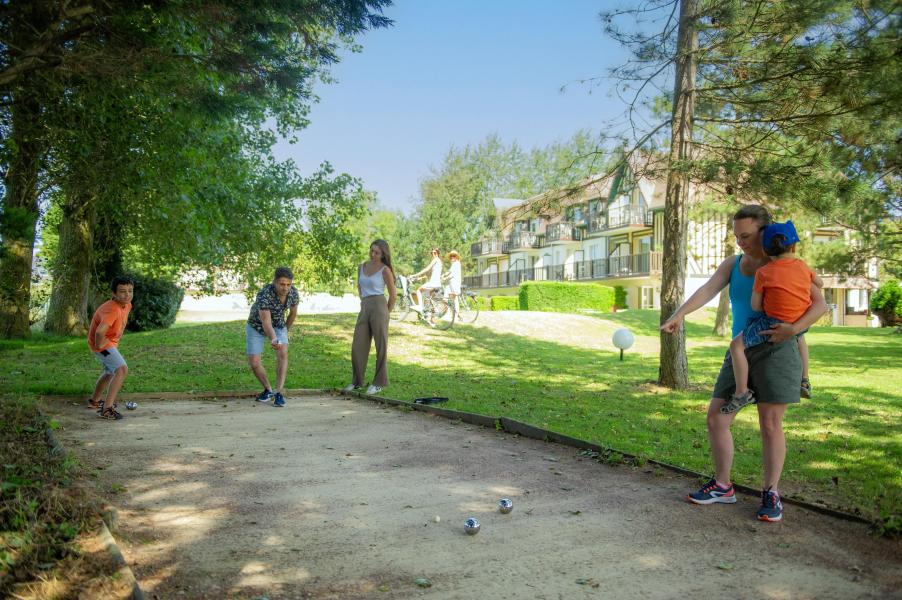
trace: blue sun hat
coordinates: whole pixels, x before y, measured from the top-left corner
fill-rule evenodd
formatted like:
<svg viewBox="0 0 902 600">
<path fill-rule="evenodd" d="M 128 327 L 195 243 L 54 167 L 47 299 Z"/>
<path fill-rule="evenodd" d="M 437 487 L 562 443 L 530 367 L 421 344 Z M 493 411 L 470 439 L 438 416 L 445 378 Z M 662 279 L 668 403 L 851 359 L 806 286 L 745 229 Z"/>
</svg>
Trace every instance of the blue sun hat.
<svg viewBox="0 0 902 600">
<path fill-rule="evenodd" d="M 786 239 L 782 243 L 783 246 L 788 246 L 800 242 L 799 236 L 791 220 L 784 223 L 774 223 L 764 228 L 762 243 L 764 249 L 772 247 L 775 236 L 782 236 Z"/>
</svg>

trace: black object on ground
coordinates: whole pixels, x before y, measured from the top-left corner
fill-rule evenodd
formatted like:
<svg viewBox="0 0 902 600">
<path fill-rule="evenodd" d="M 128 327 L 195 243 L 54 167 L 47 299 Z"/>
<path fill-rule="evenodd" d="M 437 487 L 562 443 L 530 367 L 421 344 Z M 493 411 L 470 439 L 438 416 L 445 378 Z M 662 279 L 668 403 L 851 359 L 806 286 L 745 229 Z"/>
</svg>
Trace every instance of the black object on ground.
<svg viewBox="0 0 902 600">
<path fill-rule="evenodd" d="M 416 398 L 413 403 L 422 404 L 434 404 L 446 402 L 450 399 L 446 397 L 424 397 L 420 398 Z"/>
</svg>

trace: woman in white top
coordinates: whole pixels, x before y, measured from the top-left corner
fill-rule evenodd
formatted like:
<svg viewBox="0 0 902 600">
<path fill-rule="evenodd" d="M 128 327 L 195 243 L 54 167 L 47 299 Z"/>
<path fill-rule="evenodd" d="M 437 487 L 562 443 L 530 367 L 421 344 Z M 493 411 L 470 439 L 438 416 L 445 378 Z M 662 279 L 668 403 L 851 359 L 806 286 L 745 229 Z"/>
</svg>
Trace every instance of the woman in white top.
<svg viewBox="0 0 902 600">
<path fill-rule="evenodd" d="M 389 315 L 396 302 L 396 291 L 391 263 L 390 250 L 386 241 L 377 238 L 371 245 L 369 251 L 370 260 L 360 265 L 358 272 L 358 290 L 361 300 L 361 307 L 355 327 L 352 345 L 352 361 L 353 381 L 343 389 L 347 392 L 364 387 L 365 375 L 371 344 L 375 342 L 377 358 L 375 371 L 372 383 L 366 390 L 366 394 L 377 394 L 388 385 L 387 364 L 387 346 Z M 387 287 L 389 293 L 387 301 L 384 292 Z"/>
<path fill-rule="evenodd" d="M 452 250 L 448 255 L 450 263 L 449 273 L 444 278 L 448 283 L 448 293 L 454 302 L 455 313 L 459 312 L 459 297 L 461 293 L 462 279 L 462 272 L 459 252 Z"/>
<path fill-rule="evenodd" d="M 440 256 L 440 252 L 438 248 L 432 248 L 431 253 L 431 259 L 428 265 L 422 270 L 412 275 L 410 279 L 415 279 L 429 273 L 429 279 L 423 285 L 418 288 L 417 292 L 412 293 L 413 298 L 417 305 L 411 308 L 421 313 L 423 309 L 423 294 L 431 290 L 441 289 L 442 285 L 442 270 L 443 266 Z"/>
</svg>

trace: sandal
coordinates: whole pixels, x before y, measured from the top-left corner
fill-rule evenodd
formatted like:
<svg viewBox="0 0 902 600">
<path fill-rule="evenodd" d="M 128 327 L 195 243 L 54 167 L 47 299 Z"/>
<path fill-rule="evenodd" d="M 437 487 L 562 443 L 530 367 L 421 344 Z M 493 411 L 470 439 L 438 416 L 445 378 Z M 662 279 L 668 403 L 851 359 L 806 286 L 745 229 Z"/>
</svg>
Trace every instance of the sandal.
<svg viewBox="0 0 902 600">
<path fill-rule="evenodd" d="M 124 418 L 123 415 L 116 410 L 116 406 L 115 403 L 112 407 L 106 408 L 102 408 L 99 412 L 99 416 L 104 419 L 111 420 L 120 420 Z"/>
<path fill-rule="evenodd" d="M 726 414 L 730 414 L 739 410 L 749 404 L 755 403 L 756 399 L 754 393 L 750 388 L 746 392 L 740 395 L 733 394 L 730 401 L 725 404 L 720 410 L 721 413 Z"/>
<path fill-rule="evenodd" d="M 88 405 L 87 405 L 89 409 L 96 410 L 102 409 L 103 405 L 103 401 L 94 401 L 93 399 L 89 399 Z"/>
</svg>

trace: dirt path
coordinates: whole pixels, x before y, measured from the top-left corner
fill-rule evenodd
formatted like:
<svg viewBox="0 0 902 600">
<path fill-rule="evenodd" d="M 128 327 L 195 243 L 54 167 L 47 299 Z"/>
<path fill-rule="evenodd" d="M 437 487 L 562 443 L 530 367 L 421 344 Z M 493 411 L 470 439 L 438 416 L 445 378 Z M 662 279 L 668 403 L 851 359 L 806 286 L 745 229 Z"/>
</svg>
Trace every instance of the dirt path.
<svg viewBox="0 0 902 600">
<path fill-rule="evenodd" d="M 790 507 L 782 525 L 755 522 L 756 498 L 742 497 L 735 506 L 694 507 L 683 500 L 684 493 L 698 483 L 678 475 L 602 465 L 572 449 L 346 397 L 291 397 L 285 409 L 256 405 L 250 400 L 144 402 L 121 423 L 102 421 L 81 407 L 57 405 L 50 408 L 62 422 L 61 441 L 97 470 L 99 484 L 120 509 L 119 543 L 149 598 L 318 598 L 666 598 L 716 595 L 731 598 L 885 598 L 897 595 L 902 584 L 900 543 L 869 538 L 864 527 Z M 483 522 L 479 535 L 466 536 L 461 525 L 469 515 Z M 502 515 L 494 508 L 500 497 L 511 497 L 515 505 L 512 514 Z M 429 578 L 430 588 L 418 588 L 416 578 Z"/>
</svg>

